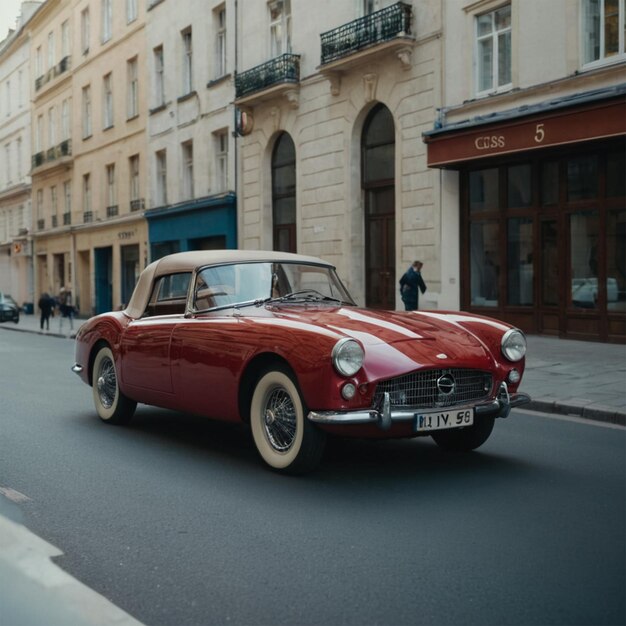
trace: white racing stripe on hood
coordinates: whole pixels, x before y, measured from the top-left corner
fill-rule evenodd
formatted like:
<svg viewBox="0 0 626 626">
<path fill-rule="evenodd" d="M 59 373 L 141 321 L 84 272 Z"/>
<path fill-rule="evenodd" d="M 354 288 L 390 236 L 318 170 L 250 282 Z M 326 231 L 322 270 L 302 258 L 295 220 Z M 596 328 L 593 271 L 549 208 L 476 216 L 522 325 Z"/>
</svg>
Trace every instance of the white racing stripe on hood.
<svg viewBox="0 0 626 626">
<path fill-rule="evenodd" d="M 459 325 L 463 322 L 468 323 L 476 323 L 491 326 L 503 332 L 509 330 L 510 326 L 498 322 L 497 320 L 464 315 L 461 313 L 457 314 L 449 313 L 440 313 L 420 311 L 420 315 Z"/>
<path fill-rule="evenodd" d="M 338 312 L 339 315 L 343 315 L 354 321 L 358 321 L 372 325 L 378 326 L 387 330 L 403 335 L 408 338 L 413 339 L 423 339 L 424 337 L 410 330 L 399 325 L 362 314 L 357 311 L 345 308 Z"/>
</svg>

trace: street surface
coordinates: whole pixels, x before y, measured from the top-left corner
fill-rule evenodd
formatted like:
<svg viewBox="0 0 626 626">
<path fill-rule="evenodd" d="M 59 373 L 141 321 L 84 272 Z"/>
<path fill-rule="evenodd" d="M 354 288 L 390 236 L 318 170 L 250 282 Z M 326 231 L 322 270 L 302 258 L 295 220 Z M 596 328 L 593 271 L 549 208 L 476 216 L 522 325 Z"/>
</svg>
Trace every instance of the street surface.
<svg viewBox="0 0 626 626">
<path fill-rule="evenodd" d="M 516 411 L 508 420 L 498 420 L 492 438 L 473 456 L 443 454 L 429 439 L 393 442 L 332 441 L 320 471 L 306 477 L 288 478 L 271 473 L 259 461 L 246 429 L 143 406 L 128 429 L 104 425 L 95 416 L 90 389 L 70 372 L 74 346 L 71 340 L 24 333 L 0 331 L 0 489 L 23 496 L 17 504 L 0 495 L 0 513 L 10 516 L 64 552 L 57 564 L 142 622 L 152 625 L 296 624 L 518 624 L 609 625 L 626 623 L 626 431 L 619 427 Z"/>
</svg>

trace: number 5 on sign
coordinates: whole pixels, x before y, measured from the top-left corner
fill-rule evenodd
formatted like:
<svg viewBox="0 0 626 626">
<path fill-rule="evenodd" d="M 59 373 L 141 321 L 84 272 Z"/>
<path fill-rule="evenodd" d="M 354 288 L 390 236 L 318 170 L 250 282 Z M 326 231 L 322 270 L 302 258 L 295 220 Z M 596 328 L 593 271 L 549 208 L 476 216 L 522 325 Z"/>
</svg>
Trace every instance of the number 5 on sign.
<svg viewBox="0 0 626 626">
<path fill-rule="evenodd" d="M 540 143 L 544 140 L 545 136 L 544 123 L 540 123 L 536 125 L 536 131 L 535 136 L 534 138 L 536 143 Z"/>
</svg>

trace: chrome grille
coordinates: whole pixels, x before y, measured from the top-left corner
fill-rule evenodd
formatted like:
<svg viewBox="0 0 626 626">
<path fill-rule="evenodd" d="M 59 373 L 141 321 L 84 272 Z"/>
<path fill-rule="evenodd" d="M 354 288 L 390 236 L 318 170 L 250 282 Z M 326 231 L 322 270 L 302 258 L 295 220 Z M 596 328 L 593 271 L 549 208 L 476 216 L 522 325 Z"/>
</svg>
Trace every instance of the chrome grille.
<svg viewBox="0 0 626 626">
<path fill-rule="evenodd" d="M 436 369 L 434 370 L 423 370 L 378 383 L 373 401 L 373 406 L 378 406 L 382 401 L 384 393 L 388 391 L 392 407 L 430 408 L 457 406 L 488 398 L 493 386 L 493 376 L 488 372 L 469 369 Z M 450 385 L 450 377 L 452 377 L 454 384 Z"/>
</svg>

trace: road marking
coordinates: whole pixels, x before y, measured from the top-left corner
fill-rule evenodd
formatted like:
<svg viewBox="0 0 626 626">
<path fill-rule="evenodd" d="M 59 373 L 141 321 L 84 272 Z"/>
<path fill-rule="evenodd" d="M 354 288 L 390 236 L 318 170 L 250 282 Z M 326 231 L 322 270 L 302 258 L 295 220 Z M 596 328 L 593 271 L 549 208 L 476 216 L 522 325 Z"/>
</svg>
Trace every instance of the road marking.
<svg viewBox="0 0 626 626">
<path fill-rule="evenodd" d="M 10 500 L 16 503 L 31 501 L 31 498 L 13 489 L 8 487 L 4 487 L 0 486 L 0 493 L 6 497 Z"/>
</svg>

